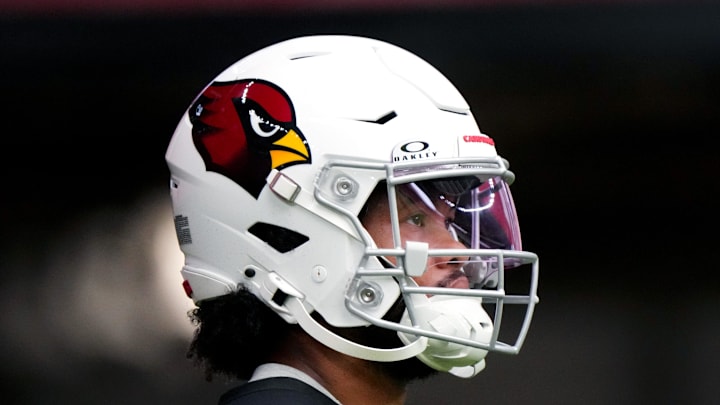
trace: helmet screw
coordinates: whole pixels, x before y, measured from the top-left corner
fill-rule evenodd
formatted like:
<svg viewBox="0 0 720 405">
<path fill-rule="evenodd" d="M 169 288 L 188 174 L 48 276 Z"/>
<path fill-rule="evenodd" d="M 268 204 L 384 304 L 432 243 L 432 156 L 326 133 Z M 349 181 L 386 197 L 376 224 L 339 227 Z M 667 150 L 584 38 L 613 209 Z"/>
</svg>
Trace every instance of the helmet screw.
<svg viewBox="0 0 720 405">
<path fill-rule="evenodd" d="M 359 297 L 362 302 L 368 304 L 374 302 L 376 298 L 376 291 L 370 286 L 364 286 L 359 292 Z"/>
<path fill-rule="evenodd" d="M 316 282 L 320 283 L 324 281 L 327 277 L 327 271 L 325 267 L 318 265 L 313 268 L 312 273 L 312 279 Z"/>
<path fill-rule="evenodd" d="M 245 269 L 244 274 L 247 278 L 252 278 L 254 277 L 256 273 L 254 269 L 250 268 L 246 268 L 248 269 Z"/>
<path fill-rule="evenodd" d="M 353 191 L 353 181 L 346 177 L 341 177 L 336 180 L 336 190 L 338 194 L 342 196 L 346 196 L 350 195 Z"/>
</svg>

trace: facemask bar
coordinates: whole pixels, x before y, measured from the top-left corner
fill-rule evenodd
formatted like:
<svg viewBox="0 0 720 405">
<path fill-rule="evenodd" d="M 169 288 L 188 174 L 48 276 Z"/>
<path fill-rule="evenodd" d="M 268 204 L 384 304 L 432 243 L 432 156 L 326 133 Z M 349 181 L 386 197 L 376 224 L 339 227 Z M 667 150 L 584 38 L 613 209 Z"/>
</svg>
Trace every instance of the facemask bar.
<svg viewBox="0 0 720 405">
<path fill-rule="evenodd" d="M 537 286 L 539 267 L 537 255 L 514 249 L 520 249 L 518 233 L 517 244 L 505 246 L 513 249 L 481 249 L 481 240 L 468 240 L 469 249 L 426 249 L 427 257 L 444 256 L 471 257 L 466 269 L 467 273 L 473 273 L 478 284 L 490 284 L 491 289 L 466 289 L 418 286 L 406 273 L 404 267 L 408 251 L 401 246 L 397 201 L 397 187 L 406 184 L 450 177 L 476 176 L 485 179 L 497 178 L 503 180 L 500 184 L 508 185 L 514 181 L 514 176 L 503 159 L 497 158 L 453 158 L 434 161 L 432 166 L 420 163 L 390 164 L 332 161 L 327 164 L 323 171 L 329 171 L 334 167 L 384 171 L 387 189 L 393 237 L 396 242 L 394 248 L 378 248 L 359 220 L 354 214 L 326 196 L 321 186 L 316 183 L 315 196 L 316 200 L 348 217 L 367 246 L 365 256 L 356 273 L 355 280 L 346 293 L 346 306 L 348 311 L 374 325 L 409 334 L 456 343 L 495 352 L 518 353 L 528 332 L 535 305 L 538 301 Z M 406 302 L 411 301 L 414 295 L 425 297 L 431 295 L 456 296 L 480 298 L 486 303 L 494 304 L 494 329 L 492 337 L 487 344 L 425 329 L 407 326 L 369 315 L 357 298 L 358 289 L 374 277 L 389 277 L 396 278 Z M 503 309 L 505 304 L 524 305 L 526 309 L 517 337 L 507 343 L 498 340 L 503 320 Z M 529 284 L 525 294 L 505 294 L 505 271 L 507 262 L 530 267 Z M 386 262 L 388 257 L 396 258 L 397 268 L 377 267 L 373 258 Z M 480 278 L 488 278 L 488 273 L 494 273 L 493 283 L 481 282 Z M 408 314 L 413 320 L 413 305 L 407 305 Z M 477 216 L 469 215 L 470 220 L 477 220 Z"/>
<path fill-rule="evenodd" d="M 528 332 L 535 305 L 538 301 L 536 293 L 539 268 L 537 257 L 535 254 L 527 252 L 510 252 L 498 250 L 493 251 L 485 250 L 466 250 L 460 249 L 456 251 L 444 249 L 432 249 L 428 251 L 428 256 L 445 256 L 455 254 L 471 254 L 486 260 L 491 257 L 493 263 L 498 263 L 497 276 L 497 283 L 493 289 L 468 289 L 418 286 L 408 282 L 402 289 L 403 295 L 420 294 L 428 296 L 440 295 L 445 296 L 456 296 L 482 298 L 484 304 L 491 303 L 495 306 L 492 316 L 494 327 L 492 338 L 488 344 L 481 344 L 474 341 L 445 336 L 441 337 L 431 332 L 426 334 L 415 330 L 409 333 L 445 340 L 491 351 L 514 354 L 518 353 Z M 507 258 L 511 258 L 517 263 L 531 266 L 530 285 L 526 294 L 507 294 L 505 290 L 505 268 L 504 264 Z M 499 341 L 499 335 L 502 329 L 505 304 L 512 305 L 522 305 L 527 306 L 520 329 L 513 343 Z M 409 313 L 412 319 L 412 311 L 408 308 Z M 357 273 L 361 275 L 362 271 Z"/>
</svg>

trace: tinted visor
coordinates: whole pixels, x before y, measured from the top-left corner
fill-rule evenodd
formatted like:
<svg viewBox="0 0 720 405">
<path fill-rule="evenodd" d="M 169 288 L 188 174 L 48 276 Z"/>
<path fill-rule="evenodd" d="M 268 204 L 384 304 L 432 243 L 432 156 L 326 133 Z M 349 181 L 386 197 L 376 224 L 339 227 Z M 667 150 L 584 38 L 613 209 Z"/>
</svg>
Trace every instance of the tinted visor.
<svg viewBox="0 0 720 405">
<path fill-rule="evenodd" d="M 489 249 L 522 250 L 520 235 L 515 209 L 509 187 L 500 177 L 493 177 L 483 181 L 473 176 L 459 178 L 423 181 L 416 183 L 418 187 L 425 195 L 424 201 L 433 201 L 452 208 L 452 215 L 448 217 L 448 229 L 455 234 L 458 241 L 462 242 L 467 247 L 473 249 Z M 401 187 L 400 188 L 404 194 L 413 187 Z"/>
<path fill-rule="evenodd" d="M 522 250 L 520 235 L 516 213 L 509 187 L 501 177 L 496 176 L 483 179 L 472 176 L 427 180 L 397 185 L 396 192 L 400 233 L 400 247 L 408 241 L 428 242 L 433 249 L 466 249 L 495 251 L 499 250 L 510 251 Z M 493 284 L 499 266 L 498 259 L 502 257 L 504 268 L 514 268 L 520 263 L 511 256 L 501 256 L 494 254 L 473 254 L 447 256 L 448 262 L 440 262 L 434 261 L 431 267 L 452 265 L 451 261 L 460 266 L 475 288 Z"/>
</svg>

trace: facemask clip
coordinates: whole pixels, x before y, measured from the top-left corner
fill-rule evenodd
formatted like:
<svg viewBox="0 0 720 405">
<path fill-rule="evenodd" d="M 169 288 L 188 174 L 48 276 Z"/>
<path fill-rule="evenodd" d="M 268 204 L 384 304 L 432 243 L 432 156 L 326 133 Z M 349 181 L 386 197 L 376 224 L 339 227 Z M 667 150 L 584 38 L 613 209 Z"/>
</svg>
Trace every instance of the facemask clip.
<svg viewBox="0 0 720 405">
<path fill-rule="evenodd" d="M 427 265 L 429 244 L 424 242 L 411 241 L 407 241 L 405 246 L 404 267 L 405 274 L 410 277 L 418 277 L 423 275 L 426 269 Z"/>
</svg>

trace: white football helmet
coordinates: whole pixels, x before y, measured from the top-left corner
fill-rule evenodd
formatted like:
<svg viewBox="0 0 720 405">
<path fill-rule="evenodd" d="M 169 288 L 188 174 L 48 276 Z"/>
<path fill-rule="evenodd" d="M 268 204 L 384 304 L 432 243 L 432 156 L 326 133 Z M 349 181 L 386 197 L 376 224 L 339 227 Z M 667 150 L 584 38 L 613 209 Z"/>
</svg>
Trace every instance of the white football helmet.
<svg viewBox="0 0 720 405">
<path fill-rule="evenodd" d="M 518 353 L 525 339 L 537 301 L 538 256 L 522 250 L 515 209 L 508 185 L 515 179 L 506 161 L 497 155 L 493 139 L 481 133 L 464 98 L 444 75 L 419 57 L 396 46 L 374 39 L 337 35 L 293 38 L 255 52 L 225 69 L 196 98 L 180 121 L 165 155 L 171 174 L 170 186 L 178 240 L 186 259 L 182 272 L 186 292 L 196 302 L 227 294 L 243 285 L 286 320 L 300 325 L 310 336 L 341 353 L 373 361 L 397 361 L 416 356 L 434 369 L 468 377 L 482 370 L 487 351 Z M 310 316 L 315 311 L 330 325 L 341 328 L 373 325 L 397 331 L 401 344 L 391 349 L 365 346 L 339 336 Z M 401 230 L 419 217 L 405 212 L 407 208 L 442 217 L 443 230 L 455 244 L 440 246 Z M 385 200 L 387 234 L 392 242 L 381 244 L 360 219 L 376 186 Z M 422 284 L 423 276 L 443 266 L 453 266 L 467 276 L 467 282 L 448 286 Z M 407 309 L 402 319 L 383 318 L 397 300 L 404 300 Z M 511 317 L 508 304 L 520 309 L 517 319 Z M 516 280 L 522 291 L 510 291 Z"/>
</svg>

